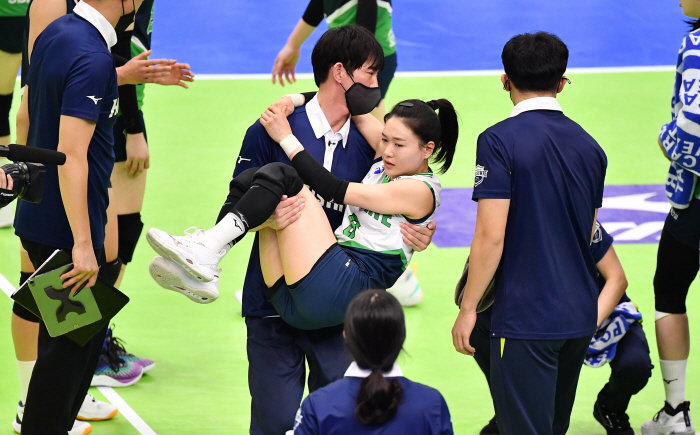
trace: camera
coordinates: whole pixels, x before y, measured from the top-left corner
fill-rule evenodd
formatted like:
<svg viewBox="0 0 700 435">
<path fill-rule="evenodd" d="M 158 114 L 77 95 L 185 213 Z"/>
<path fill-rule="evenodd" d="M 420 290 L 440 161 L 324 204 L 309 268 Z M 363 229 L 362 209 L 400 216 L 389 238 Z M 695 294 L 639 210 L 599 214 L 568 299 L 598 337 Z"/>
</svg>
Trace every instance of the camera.
<svg viewBox="0 0 700 435">
<path fill-rule="evenodd" d="M 34 203 L 39 203 L 43 197 L 46 172 L 44 164 L 63 165 L 66 160 L 65 154 L 56 151 L 28 146 L 16 145 L 12 144 L 8 146 L 0 146 L 0 157 L 6 157 L 15 162 L 0 167 L 13 181 L 13 190 L 0 189 L 0 208 L 4 207 L 18 197 L 23 200 Z"/>
<path fill-rule="evenodd" d="M 22 162 L 18 162 L 13 164 L 7 164 L 1 167 L 5 174 L 11 176 L 13 180 L 13 191 L 16 197 L 32 203 L 39 203 L 43 196 L 46 173 L 44 165 L 38 163 Z"/>
</svg>

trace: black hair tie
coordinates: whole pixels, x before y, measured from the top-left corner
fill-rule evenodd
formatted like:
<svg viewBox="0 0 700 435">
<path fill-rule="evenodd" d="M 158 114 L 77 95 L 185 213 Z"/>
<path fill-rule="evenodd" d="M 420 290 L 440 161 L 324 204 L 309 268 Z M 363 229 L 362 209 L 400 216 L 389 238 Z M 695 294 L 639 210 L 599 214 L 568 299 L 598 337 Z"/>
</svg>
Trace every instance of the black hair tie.
<svg viewBox="0 0 700 435">
<path fill-rule="evenodd" d="M 439 108 L 438 101 L 436 100 L 431 100 L 426 103 L 426 104 L 430 106 L 434 111 L 437 111 Z"/>
</svg>

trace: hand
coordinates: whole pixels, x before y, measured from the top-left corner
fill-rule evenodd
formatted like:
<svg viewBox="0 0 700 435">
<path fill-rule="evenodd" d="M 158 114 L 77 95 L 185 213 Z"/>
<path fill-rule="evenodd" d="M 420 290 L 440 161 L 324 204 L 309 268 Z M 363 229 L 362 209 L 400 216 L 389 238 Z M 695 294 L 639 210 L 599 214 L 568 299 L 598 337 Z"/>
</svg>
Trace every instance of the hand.
<svg viewBox="0 0 700 435">
<path fill-rule="evenodd" d="M 135 177 L 145 170 L 149 169 L 150 165 L 150 155 L 144 133 L 140 133 L 136 134 L 126 134 L 126 150 L 127 158 L 124 164 L 124 168 L 130 176 Z"/>
<path fill-rule="evenodd" d="M 436 224 L 434 221 L 429 223 L 425 228 L 418 225 L 411 224 L 406 222 L 401 224 L 401 232 L 404 242 L 417 252 L 421 252 L 425 250 L 431 242 L 433 236 L 436 230 Z"/>
<path fill-rule="evenodd" d="M 666 150 L 660 140 L 661 139 L 657 137 L 657 141 L 660 148 L 665 158 L 671 162 L 672 162 L 672 160 L 668 155 Z"/>
<path fill-rule="evenodd" d="M 99 269 L 93 248 L 90 242 L 83 244 L 76 244 L 72 250 L 73 268 L 61 276 L 63 283 L 63 288 L 67 288 L 72 287 L 71 291 L 73 293 L 85 283 L 85 287 L 89 288 L 95 285 Z"/>
<path fill-rule="evenodd" d="M 148 50 L 129 60 L 126 64 L 121 67 L 117 68 L 118 78 L 118 84 L 121 85 L 132 84 L 132 85 L 148 83 L 156 83 L 158 79 L 164 78 L 170 76 L 172 65 L 176 64 L 176 60 L 160 59 L 145 59 L 150 55 L 152 51 Z"/>
<path fill-rule="evenodd" d="M 285 45 L 278 55 L 275 61 L 272 72 L 272 83 L 275 84 L 278 79 L 281 86 L 284 86 L 284 77 L 286 77 L 288 83 L 291 84 L 296 81 L 295 76 L 295 68 L 300 56 L 300 48 L 293 47 L 289 45 Z"/>
<path fill-rule="evenodd" d="M 278 230 L 284 229 L 300 218 L 303 209 L 305 205 L 305 199 L 297 196 L 290 198 L 283 196 L 274 213 L 268 221 L 268 226 L 273 229 Z"/>
<path fill-rule="evenodd" d="M 286 116 L 280 108 L 270 106 L 261 116 L 261 123 L 265 128 L 272 139 L 278 143 L 288 136 L 292 134 L 292 131 Z"/>
<path fill-rule="evenodd" d="M 474 356 L 475 350 L 470 344 L 469 340 L 477 319 L 477 311 L 460 309 L 460 311 L 452 330 L 453 345 L 457 351 L 466 355 Z"/>
<path fill-rule="evenodd" d="M 269 109 L 273 108 L 277 108 L 283 113 L 288 116 L 294 113 L 295 107 L 291 97 L 285 96 L 279 100 L 272 104 Z"/>
<path fill-rule="evenodd" d="M 2 169 L 0 169 L 0 189 L 13 190 L 13 180 L 11 176 L 10 175 L 6 175 Z"/>
<path fill-rule="evenodd" d="M 177 85 L 189 90 L 188 86 L 185 82 L 194 82 L 194 78 L 195 74 L 191 72 L 191 68 L 189 64 L 179 63 L 173 63 L 171 67 L 169 75 L 156 79 L 155 83 L 168 86 L 171 85 Z"/>
</svg>

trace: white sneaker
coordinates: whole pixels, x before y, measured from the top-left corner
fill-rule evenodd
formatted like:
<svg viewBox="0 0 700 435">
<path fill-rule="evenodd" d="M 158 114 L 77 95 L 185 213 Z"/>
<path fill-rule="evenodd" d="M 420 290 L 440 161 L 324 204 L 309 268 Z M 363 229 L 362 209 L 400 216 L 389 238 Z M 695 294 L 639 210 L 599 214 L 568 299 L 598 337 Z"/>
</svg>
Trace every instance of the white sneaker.
<svg viewBox="0 0 700 435">
<path fill-rule="evenodd" d="M 186 296 L 191 300 L 198 303 L 203 304 L 211 303 L 219 297 L 218 285 L 220 268 L 215 275 L 212 281 L 206 282 L 200 282 L 190 277 L 179 265 L 161 257 L 154 257 L 149 264 L 149 271 L 152 278 L 163 288 L 176 291 Z"/>
<path fill-rule="evenodd" d="M 652 420 L 645 421 L 642 425 L 641 429 L 643 435 L 695 435 L 695 430 L 692 423 L 690 415 L 690 402 L 687 401 L 680 404 L 674 409 L 666 402 L 663 408 L 656 414 Z"/>
<path fill-rule="evenodd" d="M 217 253 L 212 252 L 202 241 L 205 231 L 192 227 L 185 231 L 185 236 L 173 236 L 163 231 L 153 228 L 149 229 L 146 236 L 148 242 L 153 249 L 162 257 L 179 265 L 193 278 L 202 282 L 208 282 L 213 280 L 217 274 L 218 265 L 225 251 Z"/>
<path fill-rule="evenodd" d="M 111 419 L 117 415 L 118 411 L 117 407 L 110 403 L 96 400 L 91 394 L 87 394 L 77 416 L 78 420 L 91 421 L 102 421 Z"/>
<path fill-rule="evenodd" d="M 402 306 L 410 307 L 418 304 L 422 300 L 423 296 L 422 290 L 420 284 L 419 284 L 415 274 L 415 266 L 411 269 L 407 269 L 390 289 L 386 290 L 394 296 L 395 296 Z"/>
<path fill-rule="evenodd" d="M 73 425 L 72 429 L 68 431 L 68 435 L 89 435 L 92 431 L 92 427 L 89 423 L 83 422 L 76 420 Z M 25 406 L 20 400 L 18 407 L 15 421 L 13 421 L 13 428 L 16 434 L 21 434 L 21 427 Z"/>
</svg>

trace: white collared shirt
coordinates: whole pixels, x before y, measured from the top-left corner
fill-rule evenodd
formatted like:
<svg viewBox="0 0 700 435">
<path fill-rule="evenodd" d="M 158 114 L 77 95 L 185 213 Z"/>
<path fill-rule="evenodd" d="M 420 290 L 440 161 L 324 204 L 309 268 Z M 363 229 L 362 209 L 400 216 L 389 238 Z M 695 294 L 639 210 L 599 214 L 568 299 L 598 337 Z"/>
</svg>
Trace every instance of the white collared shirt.
<svg viewBox="0 0 700 435">
<path fill-rule="evenodd" d="M 344 377 L 352 377 L 365 378 L 369 376 L 372 371 L 368 369 L 361 369 L 354 360 L 345 372 Z M 386 378 L 395 377 L 403 377 L 402 371 L 397 363 L 394 363 L 392 369 L 388 372 L 383 372 L 383 376 Z"/>
<path fill-rule="evenodd" d="M 510 115 L 512 117 L 516 116 L 523 112 L 535 110 L 549 110 L 563 112 L 561 107 L 556 98 L 552 97 L 537 97 L 524 100 L 517 104 L 513 109 Z"/>
<path fill-rule="evenodd" d="M 76 4 L 73 12 L 93 25 L 100 33 L 110 49 L 117 43 L 117 36 L 114 28 L 104 16 L 94 8 L 85 2 L 81 1 Z"/>
<path fill-rule="evenodd" d="M 315 135 L 317 139 L 324 137 L 325 149 L 323 165 L 328 171 L 331 171 L 333 159 L 333 155 L 338 143 L 342 140 L 343 148 L 347 147 L 347 142 L 350 129 L 350 115 L 346 122 L 338 132 L 333 132 L 331 127 L 321 108 L 316 96 L 306 104 L 306 112 Z"/>
</svg>

